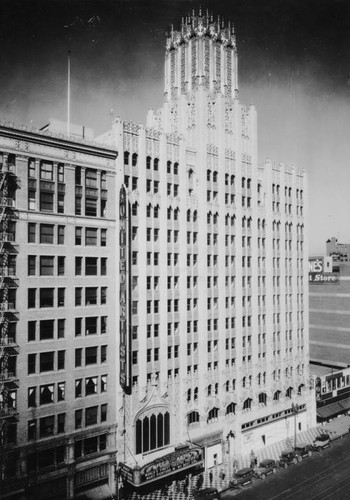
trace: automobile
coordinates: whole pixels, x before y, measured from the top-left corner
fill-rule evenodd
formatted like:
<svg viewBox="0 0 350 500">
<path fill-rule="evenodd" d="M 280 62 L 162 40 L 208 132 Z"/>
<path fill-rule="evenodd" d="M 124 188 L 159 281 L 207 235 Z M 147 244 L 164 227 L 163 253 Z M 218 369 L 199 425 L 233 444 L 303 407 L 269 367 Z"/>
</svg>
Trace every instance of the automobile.
<svg viewBox="0 0 350 500">
<path fill-rule="evenodd" d="M 317 451 L 319 451 L 329 446 L 330 446 L 330 440 L 331 442 L 330 435 L 327 433 L 321 433 L 315 438 L 313 444 L 313 448 Z"/>
<path fill-rule="evenodd" d="M 314 445 L 306 444 L 303 443 L 298 445 L 294 448 L 294 450 L 297 454 L 299 456 L 303 458 L 308 456 L 312 456 L 313 446 Z"/>
<path fill-rule="evenodd" d="M 198 490 L 194 494 L 193 496 L 194 500 L 220 500 L 220 494 L 216 488 L 212 487 L 209 487 Z"/>
<path fill-rule="evenodd" d="M 276 470 L 279 464 L 275 460 L 268 458 L 261 461 L 256 471 L 261 477 L 263 479 L 268 475 L 272 473 L 276 473 Z"/>
<path fill-rule="evenodd" d="M 241 469 L 236 472 L 234 478 L 230 481 L 229 486 L 232 487 L 236 488 L 240 488 L 256 480 L 256 478 L 262 478 L 254 469 L 249 467 L 246 467 Z"/>
<path fill-rule="evenodd" d="M 299 463 L 302 459 L 302 457 L 298 455 L 297 454 L 294 450 L 286 450 L 284 451 L 283 451 L 279 460 L 279 464 L 286 469 L 287 468 L 289 464 L 296 464 L 299 460 Z"/>
</svg>

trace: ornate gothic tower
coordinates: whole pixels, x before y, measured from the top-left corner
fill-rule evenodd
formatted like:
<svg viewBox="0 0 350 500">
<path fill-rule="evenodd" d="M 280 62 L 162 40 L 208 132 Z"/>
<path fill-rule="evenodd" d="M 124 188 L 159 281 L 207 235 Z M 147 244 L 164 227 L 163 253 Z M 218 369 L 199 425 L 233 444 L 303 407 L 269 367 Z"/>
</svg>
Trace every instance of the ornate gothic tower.
<svg viewBox="0 0 350 500">
<path fill-rule="evenodd" d="M 179 31 L 172 30 L 167 40 L 165 63 L 165 93 L 167 101 L 172 101 L 184 95 L 188 98 L 201 86 L 213 94 L 220 93 L 226 97 L 234 97 L 238 89 L 237 76 L 237 55 L 234 31 L 230 24 L 226 27 L 219 17 L 214 21 L 213 16 L 203 15 L 200 10 L 199 15 L 194 14 L 182 19 L 181 27 Z"/>
</svg>

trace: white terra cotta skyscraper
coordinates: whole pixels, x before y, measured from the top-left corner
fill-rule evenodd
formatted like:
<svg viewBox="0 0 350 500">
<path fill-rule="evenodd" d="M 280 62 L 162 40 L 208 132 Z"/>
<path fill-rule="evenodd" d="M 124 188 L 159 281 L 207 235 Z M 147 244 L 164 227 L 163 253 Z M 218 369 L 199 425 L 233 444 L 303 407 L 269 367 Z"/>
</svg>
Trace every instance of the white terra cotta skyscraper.
<svg viewBox="0 0 350 500">
<path fill-rule="evenodd" d="M 165 60 L 165 98 L 162 108 L 148 113 L 146 126 L 116 119 L 111 130 L 99 139 L 118 149 L 117 172 L 121 201 L 120 224 L 120 345 L 121 349 L 119 410 L 118 457 L 131 484 L 141 485 L 171 471 L 159 458 L 172 452 L 176 446 L 189 441 L 205 449 L 205 465 L 209 467 L 223 460 L 224 455 L 255 451 L 280 440 L 294 439 L 294 433 L 316 424 L 314 396 L 309 384 L 307 245 L 307 179 L 305 171 L 268 161 L 260 165 L 257 155 L 257 121 L 255 108 L 242 105 L 239 100 L 237 51 L 233 26 L 200 11 L 183 19 L 179 31 L 172 30 L 167 38 Z"/>
</svg>

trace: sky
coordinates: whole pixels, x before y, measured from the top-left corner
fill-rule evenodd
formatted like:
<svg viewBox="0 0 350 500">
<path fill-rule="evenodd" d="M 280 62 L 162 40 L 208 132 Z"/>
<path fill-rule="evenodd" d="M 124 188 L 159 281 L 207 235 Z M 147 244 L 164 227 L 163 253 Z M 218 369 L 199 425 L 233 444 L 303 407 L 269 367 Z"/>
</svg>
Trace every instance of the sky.
<svg viewBox="0 0 350 500">
<path fill-rule="evenodd" d="M 325 254 L 325 241 L 333 235 L 343 242 L 350 241 L 350 0 L 142 0 L 0 0 L 0 121 L 24 124 L 38 128 L 48 123 L 50 117 L 65 120 L 67 115 L 67 51 L 71 50 L 71 121 L 94 129 L 96 136 L 108 130 L 114 117 L 145 123 L 147 110 L 161 107 L 163 100 L 165 35 L 172 23 L 178 29 L 182 16 L 201 7 L 232 22 L 235 26 L 239 65 L 239 93 L 242 104 L 255 104 L 258 115 L 258 146 L 259 164 L 267 158 L 307 170 L 309 187 L 309 255 Z"/>
</svg>

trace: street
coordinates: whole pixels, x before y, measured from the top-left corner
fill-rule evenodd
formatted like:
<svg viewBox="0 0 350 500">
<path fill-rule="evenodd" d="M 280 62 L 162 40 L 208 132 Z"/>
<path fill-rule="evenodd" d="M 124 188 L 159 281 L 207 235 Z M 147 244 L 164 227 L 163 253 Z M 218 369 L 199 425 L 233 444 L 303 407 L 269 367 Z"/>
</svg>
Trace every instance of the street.
<svg viewBox="0 0 350 500">
<path fill-rule="evenodd" d="M 331 446 L 320 452 L 314 452 L 312 456 L 304 459 L 296 465 L 290 465 L 287 470 L 279 469 L 276 474 L 272 474 L 264 480 L 257 479 L 255 483 L 240 490 L 229 490 L 222 493 L 221 498 L 225 499 L 246 500 L 311 500 L 322 499 L 343 500 L 350 499 L 350 477 L 349 473 L 350 463 L 350 435 L 346 435 L 342 438 L 332 442 Z"/>
</svg>

